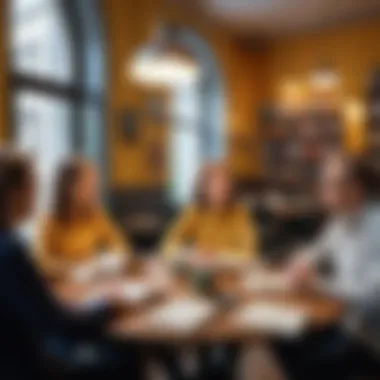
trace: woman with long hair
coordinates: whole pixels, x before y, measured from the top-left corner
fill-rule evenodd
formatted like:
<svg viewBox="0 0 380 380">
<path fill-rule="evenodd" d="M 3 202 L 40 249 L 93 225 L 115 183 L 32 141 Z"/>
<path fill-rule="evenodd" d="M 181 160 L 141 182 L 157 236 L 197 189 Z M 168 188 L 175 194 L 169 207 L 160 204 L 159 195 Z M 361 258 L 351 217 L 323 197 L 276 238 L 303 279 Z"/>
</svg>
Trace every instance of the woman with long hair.
<svg viewBox="0 0 380 380">
<path fill-rule="evenodd" d="M 60 270 L 96 257 L 104 252 L 121 255 L 127 252 L 126 242 L 104 211 L 100 201 L 98 181 L 95 169 L 90 162 L 78 157 L 70 159 L 62 164 L 58 172 L 52 210 L 44 222 L 41 231 L 38 250 L 42 264 L 47 270 Z"/>
<path fill-rule="evenodd" d="M 193 204 L 186 209 L 175 223 L 165 239 L 163 247 L 166 258 L 170 260 L 178 258 L 187 262 L 196 269 L 202 269 L 216 267 L 224 263 L 244 266 L 257 255 L 258 238 L 256 230 L 248 210 L 238 203 L 231 173 L 223 163 L 215 162 L 204 166 L 199 174 Z M 199 348 L 199 379 L 208 379 L 231 380 L 236 378 L 236 370 L 241 349 L 239 345 L 234 344 L 222 345 L 217 346 L 205 345 Z"/>
<path fill-rule="evenodd" d="M 173 257 L 185 247 L 192 248 L 194 252 L 200 259 L 209 260 L 230 259 L 240 261 L 247 261 L 254 257 L 257 252 L 258 239 L 256 230 L 249 212 L 237 200 L 232 175 L 224 163 L 216 162 L 204 166 L 198 176 L 193 204 L 184 210 L 169 232 L 164 241 L 163 248 L 167 257 Z"/>
<path fill-rule="evenodd" d="M 51 375 L 50 371 L 43 367 L 47 357 L 57 368 L 70 369 L 72 377 L 102 379 L 129 378 L 138 379 L 142 378 L 142 368 L 139 355 L 134 344 L 117 345 L 110 340 L 104 338 L 102 332 L 114 314 L 114 297 L 110 292 L 101 303 L 83 311 L 74 313 L 65 309 L 49 292 L 49 285 L 36 269 L 32 260 L 31 250 L 19 233 L 19 228 L 33 213 L 35 204 L 36 178 L 34 167 L 29 158 L 10 150 L 0 152 L 0 336 L 2 344 L 0 350 L 0 378 L 39 379 Z M 81 358 L 77 354 L 84 346 L 92 353 L 91 357 Z"/>
</svg>

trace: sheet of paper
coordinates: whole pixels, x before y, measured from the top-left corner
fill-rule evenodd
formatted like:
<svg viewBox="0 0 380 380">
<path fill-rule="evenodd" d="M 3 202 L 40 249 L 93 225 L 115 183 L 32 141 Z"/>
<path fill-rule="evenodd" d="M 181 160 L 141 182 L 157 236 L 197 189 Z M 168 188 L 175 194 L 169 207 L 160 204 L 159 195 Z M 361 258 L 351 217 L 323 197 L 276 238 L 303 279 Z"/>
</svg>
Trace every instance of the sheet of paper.
<svg viewBox="0 0 380 380">
<path fill-rule="evenodd" d="M 197 329 L 211 317 L 215 309 L 213 305 L 208 301 L 195 299 L 180 299 L 169 302 L 153 312 L 151 315 L 151 321 L 157 326 L 164 329 L 170 329 L 176 332 L 190 333 Z"/>
<path fill-rule="evenodd" d="M 215 266 L 220 268 L 223 269 L 247 269 L 247 268 L 250 264 L 245 261 L 247 260 L 242 260 L 233 256 L 236 256 L 231 252 L 221 252 L 220 255 L 221 258 L 216 261 L 216 265 Z"/>
<path fill-rule="evenodd" d="M 137 281 L 129 281 L 125 282 L 122 286 L 122 297 L 128 302 L 135 303 L 143 301 L 147 299 L 152 293 L 153 289 L 145 282 L 136 280 Z"/>
<path fill-rule="evenodd" d="M 272 291 L 275 292 L 283 292 L 288 291 L 290 287 L 284 275 L 278 274 L 269 273 L 261 272 L 254 272 L 247 277 L 245 282 L 245 286 L 247 290 L 254 292 Z"/>
<path fill-rule="evenodd" d="M 308 317 L 304 309 L 290 306 L 275 304 L 277 303 L 263 302 L 261 303 L 255 303 L 246 306 L 239 310 L 235 315 L 235 322 L 239 325 L 248 328 L 257 329 L 267 333 L 271 333 L 283 336 L 296 336 L 302 333 L 305 328 L 308 321 Z"/>
<path fill-rule="evenodd" d="M 98 263 L 97 260 L 93 260 L 84 263 L 74 268 L 71 273 L 71 277 L 74 281 L 82 283 L 90 282 L 91 281 L 98 275 L 99 271 Z"/>
<path fill-rule="evenodd" d="M 124 266 L 126 258 L 121 255 L 118 255 L 114 253 L 104 253 L 99 257 L 98 262 L 98 268 L 99 272 L 104 273 L 110 273 L 108 274 L 116 273 L 122 270 Z"/>
<path fill-rule="evenodd" d="M 71 275 L 72 279 L 75 281 L 84 283 L 92 281 L 95 278 L 100 275 L 108 275 L 115 274 L 119 272 L 123 269 L 127 259 L 120 255 L 112 254 L 107 254 L 105 253 L 94 259 L 85 262 L 79 265 L 72 270 Z"/>
</svg>

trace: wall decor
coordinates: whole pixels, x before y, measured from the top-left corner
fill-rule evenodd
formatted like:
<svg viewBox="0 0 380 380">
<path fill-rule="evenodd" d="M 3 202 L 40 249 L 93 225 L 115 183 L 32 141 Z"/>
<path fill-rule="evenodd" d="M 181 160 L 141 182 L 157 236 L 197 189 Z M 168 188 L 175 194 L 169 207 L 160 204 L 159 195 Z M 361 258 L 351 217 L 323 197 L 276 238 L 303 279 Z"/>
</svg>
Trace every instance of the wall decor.
<svg viewBox="0 0 380 380">
<path fill-rule="evenodd" d="M 119 124 L 120 134 L 124 140 L 130 143 L 135 142 L 138 138 L 139 134 L 140 120 L 138 111 L 131 109 L 128 109 L 121 111 Z"/>
<path fill-rule="evenodd" d="M 144 113 L 148 120 L 152 125 L 157 125 L 159 126 L 168 124 L 170 120 L 169 114 L 167 97 L 163 96 L 163 93 L 158 96 L 150 96 L 146 103 L 146 108 Z"/>
<path fill-rule="evenodd" d="M 343 140 L 340 116 L 338 110 L 330 109 L 311 109 L 300 110 L 289 114 L 278 109 L 270 123 L 262 122 L 262 158 L 264 163 L 266 176 L 265 180 L 268 185 L 279 189 L 286 198 L 290 200 L 303 199 L 311 196 L 315 187 L 319 165 L 321 160 L 327 152 L 341 147 Z"/>
</svg>

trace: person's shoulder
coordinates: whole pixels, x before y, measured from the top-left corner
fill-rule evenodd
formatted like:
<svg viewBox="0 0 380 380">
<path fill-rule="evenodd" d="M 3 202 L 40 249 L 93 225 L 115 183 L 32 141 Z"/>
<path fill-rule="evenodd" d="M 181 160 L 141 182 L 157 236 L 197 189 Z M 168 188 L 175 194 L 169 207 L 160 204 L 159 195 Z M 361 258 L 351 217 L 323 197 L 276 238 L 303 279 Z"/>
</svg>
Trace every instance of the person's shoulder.
<svg viewBox="0 0 380 380">
<path fill-rule="evenodd" d="M 102 224 L 103 223 L 108 223 L 113 221 L 113 218 L 109 211 L 107 209 L 100 207 L 99 206 L 90 216 L 90 221 L 93 222 Z"/>
<path fill-rule="evenodd" d="M 180 212 L 184 215 L 188 215 L 192 216 L 197 215 L 202 211 L 202 209 L 198 204 L 194 203 L 190 203 L 190 204 L 185 205 L 182 211 Z"/>
<path fill-rule="evenodd" d="M 16 232 L 12 231 L 3 231 L 1 232 L 0 233 L 0 257 L 6 257 L 14 255 L 17 252 L 24 250 L 24 245 L 17 235 Z"/>
<path fill-rule="evenodd" d="M 245 203 L 241 202 L 237 202 L 233 204 L 232 209 L 235 214 L 242 216 L 249 216 L 251 215 L 250 208 Z"/>
<path fill-rule="evenodd" d="M 58 223 L 58 222 L 54 216 L 55 215 L 48 214 L 46 214 L 42 216 L 37 220 L 37 225 L 38 225 L 40 230 L 44 231 L 45 230 L 50 230 L 59 224 Z"/>
<path fill-rule="evenodd" d="M 373 202 L 369 204 L 367 204 L 365 210 L 365 214 L 366 220 L 368 220 L 371 224 L 374 223 L 378 224 L 380 227 L 380 202 Z"/>
<path fill-rule="evenodd" d="M 366 241 L 369 246 L 373 245 L 376 249 L 376 253 L 378 247 L 380 243 L 380 203 L 372 203 L 366 206 L 365 210 L 364 221 L 362 226 L 365 236 Z"/>
<path fill-rule="evenodd" d="M 194 203 L 189 203 L 191 204 L 186 205 L 181 209 L 177 211 L 175 221 L 179 221 L 182 222 L 186 221 L 186 223 L 192 223 L 196 221 L 202 214 L 203 213 L 202 208 L 198 205 Z"/>
</svg>

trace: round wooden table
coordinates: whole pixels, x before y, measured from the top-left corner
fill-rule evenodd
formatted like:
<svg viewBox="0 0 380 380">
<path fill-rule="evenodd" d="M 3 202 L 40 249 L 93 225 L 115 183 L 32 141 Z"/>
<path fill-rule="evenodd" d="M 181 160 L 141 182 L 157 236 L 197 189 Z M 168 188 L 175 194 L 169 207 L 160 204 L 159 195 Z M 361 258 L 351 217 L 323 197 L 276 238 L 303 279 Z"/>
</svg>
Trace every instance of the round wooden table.
<svg viewBox="0 0 380 380">
<path fill-rule="evenodd" d="M 213 278 L 222 278 L 221 284 L 231 283 L 211 298 L 195 290 L 192 282 L 185 276 L 174 276 L 166 286 L 156 286 L 155 281 L 149 274 L 140 269 L 138 273 L 128 274 L 99 283 L 76 284 L 69 280 L 59 282 L 55 286 L 55 290 L 64 301 L 73 304 L 80 305 L 90 293 L 99 293 L 101 288 L 108 282 L 108 286 L 117 286 L 125 281 L 145 281 L 152 285 L 152 294 L 143 301 L 135 303 L 122 302 L 119 306 L 119 311 L 108 327 L 108 333 L 119 339 L 131 340 L 150 343 L 190 345 L 202 343 L 221 342 L 249 342 L 257 340 L 270 339 L 274 334 L 260 328 L 245 327 L 236 322 L 236 313 L 246 306 L 265 303 L 292 308 L 301 308 L 307 316 L 307 329 L 317 329 L 325 327 L 338 321 L 343 312 L 343 305 L 338 301 L 319 294 L 297 294 L 284 291 L 271 291 L 251 292 L 242 286 L 242 279 L 247 273 L 247 267 L 244 271 L 236 270 L 214 273 Z M 213 312 L 204 322 L 195 329 L 190 331 L 180 331 L 170 328 L 163 328 L 153 321 L 152 315 L 156 310 L 172 300 L 179 299 L 193 300 L 198 298 L 213 305 Z"/>
</svg>

